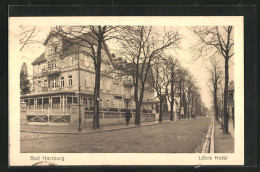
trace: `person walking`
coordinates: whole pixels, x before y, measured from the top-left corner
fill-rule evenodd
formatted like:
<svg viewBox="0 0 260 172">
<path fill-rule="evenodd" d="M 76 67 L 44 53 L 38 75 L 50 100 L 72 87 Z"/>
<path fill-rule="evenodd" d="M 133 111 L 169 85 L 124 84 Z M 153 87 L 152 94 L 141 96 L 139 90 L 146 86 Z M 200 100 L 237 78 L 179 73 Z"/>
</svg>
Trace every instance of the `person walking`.
<svg viewBox="0 0 260 172">
<path fill-rule="evenodd" d="M 130 119 L 132 116 L 132 115 L 129 109 L 127 109 L 125 114 L 126 122 L 127 127 L 128 126 L 130 121 Z"/>
<path fill-rule="evenodd" d="M 181 118 L 184 119 L 184 110 L 182 106 L 181 108 L 181 113 L 180 111 L 181 115 Z"/>
</svg>

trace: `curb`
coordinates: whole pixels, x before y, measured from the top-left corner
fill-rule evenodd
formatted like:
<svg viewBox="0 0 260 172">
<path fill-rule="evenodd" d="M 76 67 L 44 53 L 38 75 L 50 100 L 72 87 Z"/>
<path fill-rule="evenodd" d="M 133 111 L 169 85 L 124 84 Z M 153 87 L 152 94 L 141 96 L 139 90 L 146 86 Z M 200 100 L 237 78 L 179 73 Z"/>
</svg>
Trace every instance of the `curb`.
<svg viewBox="0 0 260 172">
<path fill-rule="evenodd" d="M 203 144 L 202 150 L 201 153 L 214 153 L 214 117 L 212 117 L 211 123 L 208 130 L 205 140 Z"/>
<path fill-rule="evenodd" d="M 214 131 L 215 125 L 214 121 L 215 121 L 213 118 L 212 128 L 211 137 L 210 144 L 210 148 L 209 152 L 212 153 L 214 153 L 214 148 L 215 150 L 214 145 L 214 137 L 215 129 Z"/>
<path fill-rule="evenodd" d="M 172 121 L 168 120 L 170 121 L 165 121 L 161 123 L 160 122 L 149 124 L 145 124 L 138 126 L 135 125 L 133 126 L 118 128 L 107 129 L 101 130 L 103 129 L 99 130 L 94 130 L 79 132 L 56 132 L 40 131 L 32 131 L 24 130 L 20 130 L 20 132 L 36 133 L 47 134 L 64 134 L 79 135 L 92 134 L 102 132 L 116 131 L 117 130 L 129 129 L 141 127 L 150 126 L 161 124 L 168 123 L 172 123 L 176 121 L 177 120 Z"/>
<path fill-rule="evenodd" d="M 194 149 L 193 153 L 214 153 L 214 131 L 215 133 L 214 128 L 214 117 L 212 117 L 210 123 L 210 124 L 207 131 L 204 133 L 201 141 L 197 146 L 195 150 Z"/>
</svg>

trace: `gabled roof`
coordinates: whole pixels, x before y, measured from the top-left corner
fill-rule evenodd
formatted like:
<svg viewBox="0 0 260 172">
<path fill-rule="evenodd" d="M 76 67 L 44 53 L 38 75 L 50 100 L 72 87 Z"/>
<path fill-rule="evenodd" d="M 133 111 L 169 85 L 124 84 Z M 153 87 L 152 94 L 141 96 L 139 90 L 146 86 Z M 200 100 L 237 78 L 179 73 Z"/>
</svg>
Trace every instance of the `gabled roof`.
<svg viewBox="0 0 260 172">
<path fill-rule="evenodd" d="M 53 31 L 50 31 L 43 43 L 43 45 L 46 45 L 51 37 L 55 35 L 56 36 L 58 36 L 64 39 L 69 40 L 70 40 L 70 38 L 61 34 L 57 32 L 52 30 Z"/>
<path fill-rule="evenodd" d="M 45 52 L 43 53 L 37 58 L 35 58 L 37 59 L 33 61 L 32 64 L 33 65 L 35 65 L 46 61 L 45 56 Z"/>
</svg>

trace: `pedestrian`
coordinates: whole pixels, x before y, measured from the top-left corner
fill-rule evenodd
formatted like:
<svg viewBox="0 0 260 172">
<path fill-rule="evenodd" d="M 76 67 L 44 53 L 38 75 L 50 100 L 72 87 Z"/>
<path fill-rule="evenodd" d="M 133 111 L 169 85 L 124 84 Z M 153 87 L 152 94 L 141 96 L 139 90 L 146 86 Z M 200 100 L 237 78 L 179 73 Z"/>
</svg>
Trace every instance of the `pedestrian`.
<svg viewBox="0 0 260 172">
<path fill-rule="evenodd" d="M 184 119 L 184 110 L 182 106 L 181 109 L 181 118 Z"/>
<path fill-rule="evenodd" d="M 128 126 L 130 121 L 130 119 L 132 116 L 132 115 L 129 109 L 127 109 L 125 114 L 126 122 L 127 127 Z"/>
</svg>

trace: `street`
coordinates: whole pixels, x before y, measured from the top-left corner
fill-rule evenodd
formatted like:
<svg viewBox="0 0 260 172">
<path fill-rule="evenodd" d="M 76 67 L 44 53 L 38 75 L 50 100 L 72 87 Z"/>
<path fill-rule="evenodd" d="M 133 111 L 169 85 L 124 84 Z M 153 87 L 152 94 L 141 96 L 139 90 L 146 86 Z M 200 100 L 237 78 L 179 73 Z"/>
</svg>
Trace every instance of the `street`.
<svg viewBox="0 0 260 172">
<path fill-rule="evenodd" d="M 212 117 L 203 117 L 201 118 L 183 120 L 162 124 L 125 129 L 113 131 L 99 132 L 92 134 L 79 135 L 63 134 L 45 134 L 35 133 L 21 132 L 21 153 L 97 153 L 193 153 L 194 151 L 201 142 L 203 135 L 207 131 Z"/>
</svg>

